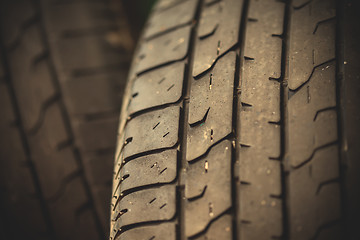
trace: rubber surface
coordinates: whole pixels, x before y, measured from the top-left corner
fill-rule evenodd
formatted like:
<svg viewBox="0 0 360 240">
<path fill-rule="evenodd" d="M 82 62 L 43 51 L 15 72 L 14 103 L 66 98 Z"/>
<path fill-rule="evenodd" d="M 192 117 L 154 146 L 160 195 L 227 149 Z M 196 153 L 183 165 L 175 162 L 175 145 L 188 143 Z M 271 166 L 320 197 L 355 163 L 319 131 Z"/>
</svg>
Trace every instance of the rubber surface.
<svg viewBox="0 0 360 240">
<path fill-rule="evenodd" d="M 344 21 L 341 1 L 323 0 L 300 0 L 288 1 L 266 0 L 221 0 L 197 1 L 196 11 L 191 11 L 195 1 L 180 1 L 164 0 L 157 3 L 134 58 L 125 96 L 120 121 L 113 182 L 112 211 L 110 239 L 239 239 L 243 240 L 274 239 L 340 239 L 344 238 L 355 239 L 353 225 L 347 228 L 347 214 L 358 209 L 354 187 L 357 179 L 353 174 L 360 170 L 356 165 L 357 150 L 345 149 L 355 168 L 348 172 L 343 158 L 344 150 L 343 116 L 342 87 L 339 70 L 345 65 L 340 59 L 344 54 L 340 49 Z M 353 202 L 351 208 L 347 209 L 347 201 Z M 359 137 L 350 140 L 358 145 Z M 347 79 L 359 75 L 353 72 Z M 182 9 L 191 9 L 184 15 Z M 191 12 L 192 21 L 187 20 Z"/>
<path fill-rule="evenodd" d="M 109 1 L 19 1 L 1 1 L 1 47 L 0 96 L 1 114 L 0 135 L 1 217 L 2 239 L 102 239 L 106 236 L 109 222 L 109 197 L 111 190 L 111 176 L 118 115 L 124 81 L 126 77 L 130 51 L 121 45 L 115 46 L 113 42 L 114 35 L 120 26 L 116 21 L 115 13 Z"/>
</svg>

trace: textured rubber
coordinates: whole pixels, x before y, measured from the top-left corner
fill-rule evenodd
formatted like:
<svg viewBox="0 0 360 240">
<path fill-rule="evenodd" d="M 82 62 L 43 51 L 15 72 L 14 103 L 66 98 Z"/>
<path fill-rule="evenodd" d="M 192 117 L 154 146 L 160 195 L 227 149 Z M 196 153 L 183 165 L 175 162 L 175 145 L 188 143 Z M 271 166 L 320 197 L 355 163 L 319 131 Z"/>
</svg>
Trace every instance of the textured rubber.
<svg viewBox="0 0 360 240">
<path fill-rule="evenodd" d="M 1 221 L 4 239 L 102 239 L 108 234 L 109 214 L 109 197 L 111 190 L 111 177 L 116 135 L 116 128 L 123 86 L 131 51 L 115 47 L 111 42 L 115 33 L 119 27 L 115 20 L 115 13 L 110 7 L 110 1 L 34 1 L 1 1 L 1 40 L 0 103 L 1 107 L 0 134 L 0 167 Z"/>
<path fill-rule="evenodd" d="M 334 0 L 299 0 L 289 1 L 267 0 L 213 0 L 197 1 L 196 10 L 192 10 L 195 0 L 182 1 L 162 0 L 154 9 L 135 56 L 126 91 L 121 115 L 115 163 L 111 209 L 112 213 L 110 239 L 134 240 L 179 239 L 235 239 L 248 240 L 271 239 L 343 239 L 346 210 L 345 184 L 346 174 L 342 160 L 343 144 L 341 111 L 339 69 L 344 64 L 338 61 L 339 37 L 342 19 L 336 15 L 341 9 Z M 353 152 L 352 160 L 359 152 Z M 359 143 L 358 138 L 351 141 Z M 352 175 L 353 185 L 356 178 Z"/>
</svg>

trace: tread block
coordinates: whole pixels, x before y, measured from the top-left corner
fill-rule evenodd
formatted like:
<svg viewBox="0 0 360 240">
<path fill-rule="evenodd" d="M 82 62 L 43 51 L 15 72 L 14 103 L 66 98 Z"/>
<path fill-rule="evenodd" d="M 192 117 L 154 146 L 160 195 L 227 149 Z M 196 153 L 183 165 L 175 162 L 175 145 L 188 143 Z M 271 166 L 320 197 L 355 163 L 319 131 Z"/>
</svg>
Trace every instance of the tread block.
<svg viewBox="0 0 360 240">
<path fill-rule="evenodd" d="M 63 89 L 64 99 L 67 100 L 66 104 L 67 104 L 69 113 L 73 116 L 97 114 L 97 113 L 108 112 L 112 111 L 117 112 L 119 108 L 117 103 L 121 101 L 120 98 L 118 89 L 114 88 L 114 86 L 118 79 L 125 78 L 125 72 L 120 72 L 118 73 L 105 73 L 88 76 L 83 76 L 63 82 Z"/>
<path fill-rule="evenodd" d="M 309 79 L 314 67 L 327 61 L 335 58 L 335 18 L 333 21 L 321 23 L 321 22 L 335 17 L 335 0 L 314 0 L 302 8 L 295 10 L 292 15 L 291 25 L 289 59 L 289 79 L 288 83 L 290 89 L 295 90 Z"/>
<path fill-rule="evenodd" d="M 26 27 L 34 21 L 32 20 L 36 14 L 36 11 L 30 1 L 24 0 L 19 0 L 15 1 L 1 1 L 0 6 L 0 13 L 2 26 L 2 30 L 3 34 L 2 35 L 5 46 L 8 47 L 15 43 L 15 41 L 19 40 L 26 30 Z M 9 27 L 9 23 L 11 23 L 11 27 Z"/>
<path fill-rule="evenodd" d="M 210 68 L 218 57 L 226 52 L 232 47 L 237 44 L 238 40 L 240 19 L 241 19 L 241 12 L 243 1 L 241 0 L 223 0 L 216 4 L 204 8 L 201 14 L 198 30 L 198 36 L 195 45 L 195 51 L 193 69 L 193 76 L 197 76 Z"/>
<path fill-rule="evenodd" d="M 187 141 L 187 148 L 186 157 L 188 161 L 195 159 L 205 153 L 209 147 L 226 136 L 231 133 L 232 129 L 233 94 L 236 58 L 236 54 L 234 52 L 230 52 L 220 60 L 211 71 L 200 78 L 192 80 L 189 109 L 189 121 Z"/>
<path fill-rule="evenodd" d="M 116 229 L 120 229 L 121 227 L 126 226 L 137 223 L 157 221 L 162 221 L 171 220 L 175 216 L 176 212 L 176 190 L 175 185 L 165 185 L 165 186 L 137 191 L 123 197 L 120 201 L 114 212 L 113 216 L 112 221 L 116 221 L 115 226 Z"/>
<path fill-rule="evenodd" d="M 27 158 L 26 154 L 23 148 L 23 143 L 21 137 L 20 132 L 17 125 L 17 121 L 10 96 L 9 90 L 7 85 L 3 83 L 0 83 L 0 107 L 2 115 L 0 119 L 0 146 L 2 146 L 0 153 L 0 159 L 3 159 L 5 161 L 0 161 L 1 166 L 0 169 L 3 170 L 0 176 L 5 178 L 6 180 L 9 176 L 13 180 L 0 181 L 1 184 L 8 185 L 8 184 L 12 185 L 19 182 L 20 187 L 22 184 L 27 185 L 21 192 L 27 192 L 34 193 L 35 191 L 33 187 L 30 187 L 32 184 L 28 181 L 23 182 L 23 180 L 19 181 L 18 179 L 16 171 L 20 168 L 24 169 L 24 174 L 27 170 L 25 166 Z M 27 173 L 28 177 L 24 177 L 24 179 L 30 179 L 30 173 Z M 14 171 L 10 170 L 12 167 L 13 165 Z M 15 189 L 15 186 L 11 187 L 11 188 Z"/>
<path fill-rule="evenodd" d="M 246 29 L 246 33 L 244 55 L 252 60 L 245 59 L 241 88 L 241 101 L 252 106 L 253 111 L 260 112 L 263 117 L 264 121 L 269 121 L 276 122 L 280 121 L 280 84 L 276 81 L 270 81 L 269 78 L 279 78 L 281 74 L 281 62 L 282 40 L 278 37 L 272 37 L 273 34 L 280 35 L 282 32 L 284 8 L 284 3 L 273 0 L 269 1 L 250 1 L 249 11 L 248 15 L 253 21 L 248 20 Z"/>
<path fill-rule="evenodd" d="M 147 23 L 147 29 L 145 30 L 144 37 L 147 38 L 151 37 L 160 33 L 165 32 L 176 27 L 189 23 L 190 24 L 194 17 L 198 0 L 187 0 L 165 10 L 153 15 L 154 16 L 150 17 Z"/>
<path fill-rule="evenodd" d="M 280 157 L 281 145 L 280 120 L 280 83 L 275 80 L 281 77 L 281 61 L 282 41 L 279 37 L 283 30 L 284 11 L 285 3 L 274 0 L 249 1 L 248 17 L 246 31 L 243 68 L 241 80 L 241 92 L 239 96 L 241 102 L 239 122 L 238 121 L 240 147 L 238 159 L 239 163 L 240 193 L 239 200 L 240 238 L 248 240 L 269 239 L 282 236 L 282 201 L 278 198 L 282 195 L 281 182 L 281 168 L 280 161 L 275 161 Z"/>
<path fill-rule="evenodd" d="M 259 50 L 253 48 L 253 47 L 257 39 L 257 45 L 263 47 L 269 51 L 273 51 L 277 54 L 275 56 L 269 55 L 264 56 L 278 58 L 279 53 L 281 52 L 281 47 L 279 51 L 278 49 L 271 49 L 269 45 L 271 42 L 271 47 L 276 46 L 277 48 L 277 41 L 272 41 L 272 34 L 281 35 L 283 31 L 284 11 L 285 6 L 284 2 L 280 2 L 275 0 L 265 1 L 267 0 L 259 0 L 255 1 L 250 1 L 249 3 L 247 27 L 246 32 L 246 38 L 245 49 L 245 53 L 254 51 L 254 53 L 260 55 Z M 255 20 L 253 24 L 250 19 Z M 245 54 L 245 56 L 252 56 L 251 55 Z M 262 45 L 267 42 L 268 44 Z M 270 63 L 269 59 L 267 63 Z M 279 39 L 280 43 L 282 41 Z"/>
<path fill-rule="evenodd" d="M 261 179 L 262 187 L 258 182 L 241 184 L 240 189 L 240 219 L 241 223 L 240 228 L 240 236 L 244 239 L 261 239 L 265 236 L 269 238 L 281 236 L 283 231 L 282 226 L 282 202 L 279 198 L 269 195 L 269 191 L 265 189 L 264 179 Z M 279 171 L 274 174 L 280 175 Z"/>
<path fill-rule="evenodd" d="M 157 1 L 153 9 L 154 9 L 155 13 L 158 12 L 160 12 L 172 7 L 183 2 L 183 0 L 160 0 L 162 1 Z"/>
<path fill-rule="evenodd" d="M 291 22 L 289 76 L 290 98 L 287 105 L 288 119 L 288 154 L 287 161 L 289 165 L 288 188 L 288 201 L 289 217 L 291 221 L 289 233 L 291 239 L 342 239 L 338 236 L 340 232 L 336 223 L 341 217 L 340 188 L 338 180 L 339 176 L 339 158 L 337 140 L 336 83 L 335 42 L 336 22 L 335 17 L 336 9 L 335 0 L 315 0 L 307 3 L 301 0 L 292 3 L 299 8 L 293 11 Z"/>
<path fill-rule="evenodd" d="M 292 4 L 294 8 L 302 8 L 300 7 L 304 6 L 310 2 L 309 0 L 293 0 Z"/>
<path fill-rule="evenodd" d="M 51 24 L 52 28 L 50 33 L 58 36 L 56 37 L 63 37 L 62 33 L 63 34 L 69 31 L 82 33 L 90 30 L 99 31 L 103 30 L 104 32 L 109 29 L 110 25 L 114 25 L 110 17 L 105 15 L 110 14 L 106 12 L 107 9 L 103 1 L 73 1 L 67 4 L 57 4 L 51 1 L 47 0 L 41 0 L 43 8 L 46 9 L 45 13 L 46 15 L 47 23 Z M 66 13 L 66 17 L 64 17 L 64 13 Z"/>
<path fill-rule="evenodd" d="M 220 143 L 210 150 L 209 154 L 202 159 L 194 163 L 190 163 L 187 169 L 187 174 L 185 182 L 185 197 L 189 200 L 185 206 L 185 226 L 186 236 L 190 237 L 204 230 L 211 220 L 217 217 L 222 213 L 231 207 L 232 203 L 231 196 L 231 155 L 232 147 L 230 141 L 225 140 Z"/>
<path fill-rule="evenodd" d="M 0 161 L 0 192 L 7 192 L 8 195 L 2 195 L 7 197 L 11 196 L 17 200 L 19 196 L 25 195 L 30 196 L 34 196 L 36 191 L 33 183 L 32 176 L 30 170 L 27 165 L 26 158 L 27 158 L 22 145 L 22 141 L 19 133 L 17 128 L 13 127 L 5 126 L 2 124 L 0 124 L 0 144 L 3 146 L 7 146 L 7 148 L 2 148 L 0 152 L 0 159 L 3 161 Z"/>
<path fill-rule="evenodd" d="M 178 141 L 179 122 L 180 112 L 180 107 L 172 106 L 164 109 L 153 111 L 139 116 L 131 120 L 126 126 L 124 134 L 126 143 L 123 149 L 123 158 L 125 159 L 130 156 L 157 149 L 168 148 L 175 146 Z"/>
<path fill-rule="evenodd" d="M 137 78 L 134 82 L 132 88 L 132 96 L 128 109 L 129 115 L 134 113 L 145 109 L 162 105 L 176 102 L 181 98 L 183 87 L 183 82 L 185 69 L 185 65 L 182 61 L 178 63 L 175 63 L 165 67 L 160 68 L 144 74 Z"/>
<path fill-rule="evenodd" d="M 334 108 L 336 104 L 335 67 L 335 63 L 333 62 L 316 68 L 309 82 L 304 85 L 289 99 L 288 106 L 289 130 L 289 161 L 292 166 L 298 166 L 311 157 L 315 149 L 329 143 L 333 142 L 337 140 L 337 116 Z"/>
<path fill-rule="evenodd" d="M 84 121 L 74 122 L 74 132 L 76 135 L 76 143 L 84 152 L 89 151 L 93 151 L 113 148 L 116 137 L 116 132 L 118 120 L 118 117 L 114 117 L 110 118 L 104 118 L 86 122 Z M 101 141 L 98 140 L 101 139 Z"/>
<path fill-rule="evenodd" d="M 87 239 L 98 239 L 98 235 L 91 231 L 84 232 L 84 229 L 96 229 L 96 227 L 92 213 L 89 212 L 90 207 L 82 210 L 83 206 L 87 203 L 88 199 L 87 195 L 84 188 L 83 182 L 80 177 L 79 177 L 72 180 L 67 186 L 62 194 L 54 201 L 48 203 L 49 210 L 53 221 L 57 223 L 54 227 L 55 232 L 59 239 L 81 239 L 85 237 Z"/>
<path fill-rule="evenodd" d="M 44 197 L 46 199 L 56 196 L 63 183 L 64 176 L 67 176 L 77 170 L 77 165 L 73 151 L 69 146 L 59 150 L 59 144 L 68 141 L 67 131 L 64 125 L 60 108 L 57 103 L 48 109 L 44 118 L 44 122 L 35 135 L 29 136 L 29 142 L 32 153 L 32 159 L 35 165 L 41 185 Z"/>
<path fill-rule="evenodd" d="M 51 74 L 49 70 L 49 65 L 47 57 L 37 60 L 45 51 L 41 37 L 41 32 L 39 26 L 33 25 L 25 32 L 19 44 L 9 55 L 9 66 L 12 76 L 13 85 L 16 90 L 15 94 L 18 102 L 25 130 L 30 130 L 41 121 L 41 116 L 45 110 L 44 105 L 49 99 L 54 97 L 57 93 L 53 84 Z"/>
<path fill-rule="evenodd" d="M 219 0 L 204 0 L 205 5 L 207 6 L 207 5 L 213 4 L 219 1 Z M 220 0 L 221 1 L 221 0 Z"/>
<path fill-rule="evenodd" d="M 221 239 L 225 240 L 232 239 L 232 218 L 230 215 L 226 214 L 218 219 L 210 225 L 209 229 L 202 235 L 192 239 L 197 240 L 217 240 Z"/>
<path fill-rule="evenodd" d="M 135 60 L 136 72 L 139 73 L 159 66 L 165 64 L 181 60 L 186 57 L 188 50 L 189 39 L 190 39 L 191 26 L 185 26 L 174 31 L 168 34 L 163 35 L 159 37 L 148 41 L 141 45 L 141 46 Z"/>
<path fill-rule="evenodd" d="M 60 81 L 68 80 L 73 74 L 80 75 L 84 72 L 85 75 L 94 72 L 105 72 L 117 68 L 119 63 L 123 62 L 120 54 L 107 42 L 103 36 L 96 36 L 92 35 L 86 36 L 75 38 L 71 38 L 57 39 L 55 43 L 57 48 L 52 49 L 57 53 L 56 57 L 59 62 L 58 68 L 63 71 L 60 77 Z"/>
<path fill-rule="evenodd" d="M 83 162 L 87 173 L 87 178 L 90 184 L 94 186 L 101 186 L 101 185 L 109 187 L 112 179 L 112 175 L 114 164 L 113 160 L 114 156 L 113 149 L 107 149 L 103 151 L 99 150 L 94 152 L 88 152 L 83 154 L 84 158 Z M 108 190 L 110 193 L 111 191 L 109 188 Z"/>
<path fill-rule="evenodd" d="M 256 186 L 256 188 L 261 188 L 263 193 L 267 192 L 268 194 L 279 195 L 281 194 L 280 176 L 281 176 L 280 167 L 280 163 L 272 159 L 277 159 L 280 155 L 280 126 L 274 124 L 270 124 L 266 122 L 261 123 L 257 118 L 256 113 L 248 113 L 241 110 L 240 119 L 241 124 L 240 129 L 240 145 L 241 143 L 240 152 L 240 179 L 243 181 L 248 182 Z"/>
<path fill-rule="evenodd" d="M 148 155 L 134 159 L 124 165 L 120 172 L 119 178 L 126 178 L 122 181 L 119 179 L 121 182 L 119 187 L 121 192 L 134 188 L 153 184 L 164 183 L 169 183 L 175 180 L 177 175 L 177 150 L 168 150 L 163 152 L 155 154 Z"/>
<path fill-rule="evenodd" d="M 152 239 L 161 240 L 176 240 L 176 225 L 173 223 L 161 223 L 161 224 L 154 226 L 149 226 L 134 228 L 126 231 L 120 235 L 118 239 L 121 240 L 141 240 L 145 239 L 148 240 Z"/>
<path fill-rule="evenodd" d="M 289 212 L 292 223 L 290 227 L 290 235 L 294 240 L 301 239 L 312 239 L 316 234 L 320 226 L 339 219 L 341 215 L 340 202 L 340 187 L 338 181 L 330 182 L 339 178 L 338 150 L 338 146 L 334 145 L 317 151 L 312 160 L 298 169 L 293 169 L 289 174 Z M 308 216 L 312 216 L 310 219 Z"/>
</svg>

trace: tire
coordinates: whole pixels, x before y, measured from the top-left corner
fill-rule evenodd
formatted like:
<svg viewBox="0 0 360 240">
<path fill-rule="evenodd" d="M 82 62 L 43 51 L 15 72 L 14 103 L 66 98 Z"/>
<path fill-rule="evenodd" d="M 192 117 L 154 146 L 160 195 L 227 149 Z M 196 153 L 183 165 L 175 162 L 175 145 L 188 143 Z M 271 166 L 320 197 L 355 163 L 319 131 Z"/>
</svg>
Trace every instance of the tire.
<svg viewBox="0 0 360 240">
<path fill-rule="evenodd" d="M 353 27 L 358 18 L 356 1 L 314 0 L 279 1 L 275 0 L 219 0 L 189 1 L 161 0 L 155 7 L 145 29 L 134 58 L 123 103 L 119 129 L 113 183 L 110 239 L 127 240 L 147 239 L 151 240 L 200 239 L 212 240 L 225 239 L 257 240 L 262 239 L 358 239 L 359 187 L 359 136 L 358 132 L 359 96 L 354 93 L 359 90 L 358 51 L 359 30 Z"/>
<path fill-rule="evenodd" d="M 108 232 L 109 218 L 109 203 L 111 191 L 111 181 L 118 115 L 123 91 L 129 63 L 131 59 L 131 40 L 123 43 L 116 41 L 117 32 L 121 31 L 123 41 L 129 35 L 125 20 L 116 16 L 116 12 L 109 1 L 41 1 L 5 0 L 0 2 L 1 18 L 0 107 L 1 111 L 0 132 L 0 149 L 1 239 L 104 239 Z"/>
</svg>

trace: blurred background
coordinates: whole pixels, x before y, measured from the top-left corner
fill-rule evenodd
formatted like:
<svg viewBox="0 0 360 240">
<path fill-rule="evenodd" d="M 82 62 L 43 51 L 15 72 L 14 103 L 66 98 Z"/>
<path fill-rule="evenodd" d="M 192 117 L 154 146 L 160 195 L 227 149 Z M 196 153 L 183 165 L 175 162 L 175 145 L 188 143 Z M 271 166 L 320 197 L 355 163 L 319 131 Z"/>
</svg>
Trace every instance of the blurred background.
<svg viewBox="0 0 360 240">
<path fill-rule="evenodd" d="M 108 235 L 112 176 L 117 127 L 122 97 L 132 56 L 143 27 L 155 0 L 0 0 L 0 163 L 0 239 L 106 239 Z"/>
</svg>

